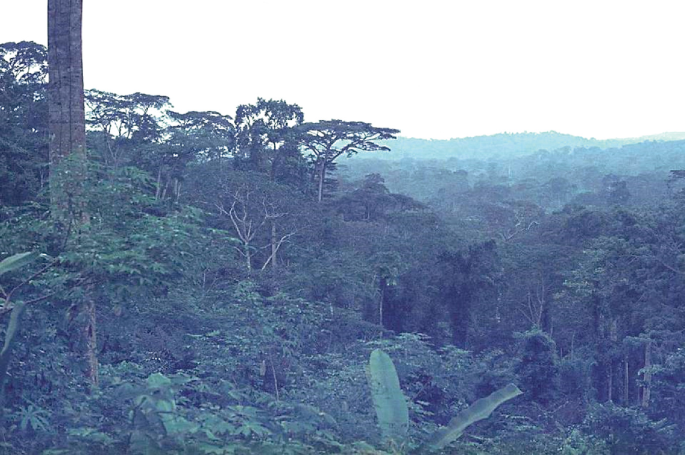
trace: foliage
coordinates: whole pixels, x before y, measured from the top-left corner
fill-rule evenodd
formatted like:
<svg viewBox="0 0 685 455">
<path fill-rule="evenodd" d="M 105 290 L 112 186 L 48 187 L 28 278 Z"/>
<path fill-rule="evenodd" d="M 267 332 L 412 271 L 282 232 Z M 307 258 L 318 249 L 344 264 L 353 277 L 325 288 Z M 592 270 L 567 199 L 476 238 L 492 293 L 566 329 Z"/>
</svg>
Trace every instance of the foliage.
<svg viewBox="0 0 685 455">
<path fill-rule="evenodd" d="M 0 394 L 4 388 L 5 379 L 10 360 L 11 348 L 20 326 L 20 319 L 25 307 L 23 303 L 16 303 L 12 310 L 5 334 L 4 344 L 0 353 Z"/>
<path fill-rule="evenodd" d="M 505 402 L 523 393 L 514 384 L 508 384 L 507 386 L 494 392 L 487 397 L 478 400 L 466 409 L 461 412 L 449 422 L 448 426 L 440 429 L 431 436 L 428 445 L 433 448 L 439 449 L 449 444 L 460 437 L 465 429 L 469 426 L 478 421 L 488 418 L 496 408 Z"/>
<path fill-rule="evenodd" d="M 553 401 L 559 386 L 559 363 L 556 353 L 556 345 L 551 337 L 538 329 L 534 329 L 521 335 L 522 345 L 522 351 L 520 363 L 517 368 L 517 372 L 528 393 L 530 399 L 544 404 Z"/>
<path fill-rule="evenodd" d="M 382 140 L 394 139 L 399 130 L 374 127 L 370 123 L 360 122 L 350 122 L 339 120 L 331 120 L 303 124 L 297 128 L 302 148 L 311 156 L 311 160 L 314 165 L 318 184 L 318 201 L 322 202 L 324 182 L 328 171 L 335 167 L 335 161 L 342 155 L 350 157 L 361 151 L 389 151 L 389 147 L 377 143 Z"/>
<path fill-rule="evenodd" d="M 0 275 L 22 267 L 29 264 L 34 261 L 39 257 L 38 253 L 32 252 L 25 253 L 19 253 L 12 256 L 6 258 L 0 261 Z"/>
<path fill-rule="evenodd" d="M 588 433 L 595 435 L 605 441 L 610 454 L 639 453 L 677 453 L 680 440 L 674 426 L 664 419 L 656 421 L 652 420 L 638 409 L 625 408 L 609 404 L 604 405 L 597 405 L 591 409 L 584 423 Z"/>
<path fill-rule="evenodd" d="M 47 52 L 45 47 L 32 42 L 0 43 L 0 91 L 3 95 L 0 99 L 0 205 L 16 206 L 35 198 L 47 183 L 47 169 L 45 165 L 48 153 L 47 112 L 46 90 L 47 82 Z"/>
<path fill-rule="evenodd" d="M 10 300 L 12 295 L 21 285 L 19 286 L 6 293 L 1 285 L 0 288 L 0 294 L 4 301 L 2 307 L 4 311 L 10 310 L 10 318 L 5 331 L 4 342 L 0 355 L 0 394 L 4 394 L 4 389 L 5 381 L 10 360 L 12 345 L 20 328 L 20 320 L 25 308 L 25 303 L 20 301 L 10 306 Z M 39 258 L 39 254 L 35 252 L 28 252 L 24 253 L 19 253 L 3 259 L 0 263 L 0 276 L 4 274 L 30 264 Z"/>
<path fill-rule="evenodd" d="M 45 47 L 27 42 L 0 44 L 0 245 L 2 290 L 5 345 L 0 356 L 5 393 L 0 422 L 0 453 L 203 453 L 382 454 L 426 451 L 420 444 L 437 431 L 440 446 L 461 435 L 466 425 L 492 412 L 486 397 L 517 383 L 526 392 L 442 450 L 468 454 L 678 453 L 683 419 L 685 224 L 683 177 L 685 141 L 586 140 L 556 133 L 526 133 L 430 142 L 395 137 L 398 131 L 361 122 L 337 120 L 304 123 L 304 109 L 287 101 L 261 99 L 239 106 L 234 116 L 211 111 L 174 112 L 167 96 L 136 93 L 125 95 L 90 89 L 87 93 L 88 161 L 75 163 L 84 176 L 83 187 L 71 199 L 80 215 L 60 225 L 50 215 Z M 85 379 L 81 346 L 93 332 L 84 331 L 84 305 L 90 304 L 101 382 L 96 389 Z M 364 380 L 370 357 L 370 374 L 393 390 L 386 397 Z M 397 416 L 402 435 L 391 434 L 391 419 L 379 416 Z M 35 253 L 11 256 L 20 251 L 45 251 L 42 264 Z M 380 439 L 375 421 L 394 444 Z"/>
<path fill-rule="evenodd" d="M 393 363 L 389 356 L 381 350 L 377 349 L 371 352 L 368 369 L 369 383 L 379 425 L 384 439 L 397 441 L 401 443 L 406 436 L 409 424 L 409 415 L 405 399 L 400 388 L 399 380 Z"/>
</svg>

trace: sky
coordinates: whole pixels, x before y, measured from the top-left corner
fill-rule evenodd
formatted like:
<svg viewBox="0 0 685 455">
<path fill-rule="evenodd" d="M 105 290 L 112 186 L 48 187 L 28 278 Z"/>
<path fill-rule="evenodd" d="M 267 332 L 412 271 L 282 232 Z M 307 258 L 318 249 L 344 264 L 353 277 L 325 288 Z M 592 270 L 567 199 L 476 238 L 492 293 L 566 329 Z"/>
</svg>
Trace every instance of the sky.
<svg viewBox="0 0 685 455">
<path fill-rule="evenodd" d="M 306 121 L 334 119 L 370 122 L 375 126 L 401 129 L 401 136 L 440 139 L 501 133 L 554 131 L 600 139 L 685 131 L 685 64 L 683 58 L 685 1 L 591 0 L 558 1 L 504 0 L 423 0 L 419 1 L 381 0 L 196 0 L 192 2 L 168 0 L 84 0 L 83 25 L 84 73 L 86 87 L 123 94 L 138 92 L 169 96 L 176 111 L 210 110 L 232 115 L 239 104 L 255 103 L 258 97 L 280 99 L 302 106 Z M 47 0 L 11 0 L 0 5 L 0 42 L 32 41 L 47 45 Z"/>
</svg>

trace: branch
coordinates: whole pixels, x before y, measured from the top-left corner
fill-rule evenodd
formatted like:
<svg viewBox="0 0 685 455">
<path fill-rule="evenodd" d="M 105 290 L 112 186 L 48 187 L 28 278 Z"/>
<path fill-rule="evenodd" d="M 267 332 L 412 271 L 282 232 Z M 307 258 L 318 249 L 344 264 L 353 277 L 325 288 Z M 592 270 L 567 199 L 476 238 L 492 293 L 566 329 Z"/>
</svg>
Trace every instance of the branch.
<svg viewBox="0 0 685 455">
<path fill-rule="evenodd" d="M 238 200 L 234 200 L 229 211 L 226 211 L 222 204 L 214 204 L 219 210 L 220 214 L 227 215 L 231 221 L 235 229 L 238 236 L 243 243 L 249 243 L 251 239 L 248 232 L 243 232 L 243 231 L 238 224 L 239 221 L 243 227 L 247 228 L 245 220 L 246 214 L 241 220 L 238 216 L 235 210 L 235 206 Z"/>
<path fill-rule="evenodd" d="M 241 256 L 245 257 L 247 256 L 243 249 L 235 246 L 234 245 L 233 249 L 238 252 Z M 249 249 L 249 244 L 248 247 Z"/>
<path fill-rule="evenodd" d="M 57 294 L 57 292 L 53 292 L 43 296 L 24 302 L 23 301 L 24 305 L 29 305 L 37 303 L 45 300 Z M 4 306 L 0 310 L 0 316 L 4 316 L 6 314 L 10 312 L 14 309 L 14 306 L 9 306 L 9 300 L 6 300 Z"/>
<path fill-rule="evenodd" d="M 79 287 L 84 286 L 99 284 L 99 281 L 90 281 L 89 283 L 90 278 L 82 278 L 75 283 L 66 290 L 66 297 L 74 290 Z M 59 291 L 55 291 L 40 297 L 32 299 L 23 303 L 26 305 L 29 305 L 40 302 L 58 294 Z M 4 306 L 0 310 L 0 316 L 4 315 L 13 310 L 14 307 L 9 307 L 9 299 L 6 299 Z"/>
<path fill-rule="evenodd" d="M 684 272 L 681 270 L 669 265 L 660 258 L 657 257 L 656 259 L 665 267 L 669 270 L 675 273 L 685 275 L 685 272 Z"/>
<path fill-rule="evenodd" d="M 32 275 L 17 286 L 12 289 L 9 293 L 5 294 L 4 299 L 5 297 L 5 306 L 8 304 L 12 296 L 16 291 L 36 278 L 58 263 L 58 260 L 54 260 L 54 261 L 48 264 L 44 267 Z"/>
<path fill-rule="evenodd" d="M 276 247 L 269 256 L 262 267 L 261 266 L 261 271 L 264 271 L 268 265 L 273 259 L 273 257 L 278 251 L 285 240 L 294 235 L 297 233 L 297 230 L 292 232 L 281 237 L 281 239 L 276 243 Z"/>
<path fill-rule="evenodd" d="M 517 307 L 517 308 L 525 318 L 527 320 L 532 324 L 536 324 L 535 323 L 532 318 L 532 316 L 528 315 L 521 307 Z"/>
</svg>

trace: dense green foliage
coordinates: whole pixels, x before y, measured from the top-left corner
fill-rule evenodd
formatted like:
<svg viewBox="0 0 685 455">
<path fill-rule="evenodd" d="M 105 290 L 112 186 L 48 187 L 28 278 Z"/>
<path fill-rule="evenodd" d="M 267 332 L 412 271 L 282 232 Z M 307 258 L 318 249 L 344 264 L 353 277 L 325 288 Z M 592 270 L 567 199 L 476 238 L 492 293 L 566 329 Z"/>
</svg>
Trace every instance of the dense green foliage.
<svg viewBox="0 0 685 455">
<path fill-rule="evenodd" d="M 3 397 L 0 424 L 0 454 L 132 453 L 199 454 L 425 453 L 430 436 L 446 430 L 451 436 L 433 447 L 447 454 L 676 454 L 685 452 L 685 336 L 685 171 L 685 141 L 643 142 L 610 149 L 634 141 L 600 144 L 559 135 L 503 135 L 488 139 L 484 151 L 472 137 L 466 151 L 443 152 L 438 144 L 405 142 L 406 154 L 394 154 L 393 130 L 355 121 L 305 122 L 303 108 L 283 101 L 258 99 L 254 105 L 238 106 L 235 117 L 213 112 L 174 112 L 167 97 L 87 91 L 88 175 L 80 203 L 89 218 L 78 226 L 56 225 L 50 216 L 44 48 L 33 43 L 0 44 L 0 260 L 17 261 L 0 274 Z M 76 310 L 85 299 L 96 300 L 100 384 L 95 388 L 84 375 L 82 313 Z M 347 158 L 357 152 L 370 158 Z"/>
</svg>

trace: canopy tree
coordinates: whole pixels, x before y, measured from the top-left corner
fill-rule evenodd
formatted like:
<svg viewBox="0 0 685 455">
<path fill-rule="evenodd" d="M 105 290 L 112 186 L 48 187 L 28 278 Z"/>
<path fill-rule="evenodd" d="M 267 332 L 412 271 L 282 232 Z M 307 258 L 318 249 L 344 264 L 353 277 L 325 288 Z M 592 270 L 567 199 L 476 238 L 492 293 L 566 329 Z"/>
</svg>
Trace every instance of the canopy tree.
<svg viewBox="0 0 685 455">
<path fill-rule="evenodd" d="M 132 164 L 149 165 L 152 161 L 150 172 L 155 173 L 157 166 L 156 151 L 152 146 L 160 142 L 164 134 L 164 127 L 166 110 L 171 106 L 168 97 L 164 96 L 136 93 L 128 95 L 120 95 L 113 93 L 90 89 L 85 92 L 85 102 L 88 109 L 86 119 L 89 130 L 99 133 L 98 141 L 94 144 L 101 150 L 100 156 L 105 164 L 115 168 Z"/>
<path fill-rule="evenodd" d="M 337 158 L 344 154 L 349 157 L 361 151 L 390 151 L 389 147 L 375 142 L 380 140 L 395 139 L 400 130 L 374 127 L 370 123 L 360 122 L 351 122 L 339 120 L 329 120 L 312 123 L 306 123 L 299 127 L 301 144 L 305 151 L 311 154 L 315 169 L 315 176 L 318 186 L 318 201 L 321 202 L 323 197 L 323 186 L 326 175 Z"/>
<path fill-rule="evenodd" d="M 214 111 L 191 111 L 184 114 L 169 110 L 168 115 L 175 123 L 166 130 L 172 134 L 167 143 L 173 143 L 174 139 L 183 146 L 190 149 L 194 157 L 203 160 L 215 159 L 220 162 L 234 149 L 234 139 L 235 130 L 231 117 Z"/>
<path fill-rule="evenodd" d="M 47 73 L 47 49 L 43 46 L 32 42 L 0 43 L 0 124 L 0 205 L 20 205 L 33 196 L 47 184 L 46 168 L 44 164 L 47 160 L 47 108 L 46 95 Z"/>
<path fill-rule="evenodd" d="M 236 112 L 236 141 L 238 162 L 246 162 L 249 170 L 267 172 L 271 181 L 276 181 L 278 170 L 288 158 L 299 157 L 299 152 L 295 144 L 296 132 L 295 128 L 303 123 L 304 115 L 301 107 L 296 104 L 289 104 L 283 100 L 266 100 L 259 97 L 257 103 L 249 105 L 240 105 Z"/>
<path fill-rule="evenodd" d="M 179 201 L 181 193 L 181 184 L 184 180 L 186 167 L 192 162 L 197 160 L 202 161 L 212 160 L 221 169 L 226 158 L 233 149 L 234 143 L 234 127 L 231 121 L 231 117 L 212 111 L 202 112 L 194 111 L 183 113 L 168 111 L 167 116 L 172 123 L 164 131 L 164 139 L 150 149 L 152 153 L 148 153 L 148 163 L 141 167 L 156 175 L 156 199 L 166 199 L 170 197 L 172 201 Z"/>
</svg>

